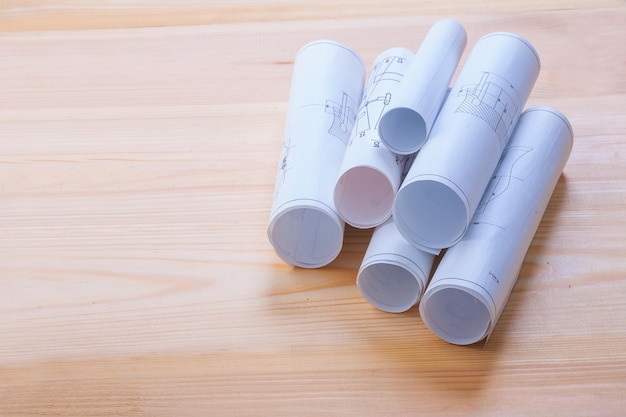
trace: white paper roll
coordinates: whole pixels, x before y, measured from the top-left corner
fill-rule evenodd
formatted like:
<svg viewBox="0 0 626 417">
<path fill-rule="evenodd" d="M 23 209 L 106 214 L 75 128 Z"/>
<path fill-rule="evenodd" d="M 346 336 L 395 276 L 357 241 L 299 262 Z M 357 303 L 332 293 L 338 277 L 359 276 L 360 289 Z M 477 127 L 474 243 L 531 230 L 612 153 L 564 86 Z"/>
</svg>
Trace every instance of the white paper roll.
<svg viewBox="0 0 626 417">
<path fill-rule="evenodd" d="M 357 285 L 364 298 L 371 304 L 383 311 L 395 313 L 403 312 L 416 305 L 424 291 L 434 261 L 435 255 L 417 249 L 407 242 L 398 231 L 392 217 L 375 229 L 357 276 Z"/>
<path fill-rule="evenodd" d="M 337 182 L 334 189 L 334 202 L 340 216 L 349 224 L 358 228 L 369 228 L 377 226 L 390 217 L 396 193 L 400 185 L 402 172 L 408 157 L 395 155 L 382 144 L 378 132 L 378 126 L 380 118 L 385 109 L 392 105 L 398 87 L 413 55 L 408 49 L 398 47 L 389 49 L 380 54 L 374 62 L 347 148 L 343 160 Z"/>
<path fill-rule="evenodd" d="M 508 33 L 493 33 L 483 37 L 477 42 L 439 114 L 428 139 L 418 154 L 396 196 L 393 213 L 398 228 L 409 242 L 426 250 L 450 247 L 461 239 L 479 202 L 539 73 L 540 65 L 537 53 L 527 41 L 516 35 Z"/>
<path fill-rule="evenodd" d="M 380 121 L 380 135 L 383 142 L 393 153 L 404 155 L 416 153 L 424 143 L 436 118 L 467 41 L 466 33 L 462 25 L 451 19 L 444 19 L 434 24 L 425 37 L 415 57 L 412 61 L 391 106 L 387 108 Z"/>
<path fill-rule="evenodd" d="M 572 148 L 573 136 L 571 126 L 565 117 L 557 111 L 546 107 L 534 107 L 523 113 L 475 214 L 464 238 L 447 251 L 434 274 L 420 305 L 420 314 L 426 325 L 441 338 L 453 344 L 470 344 L 485 338 L 493 328 L 501 314 L 516 281 L 524 259 L 559 177 L 566 163 Z"/>
<path fill-rule="evenodd" d="M 331 262 L 340 252 L 343 241 L 344 223 L 335 211 L 332 194 L 345 149 L 356 117 L 358 105 L 361 98 L 365 76 L 365 67 L 359 55 L 349 47 L 333 41 L 321 40 L 307 44 L 298 52 L 294 64 L 288 110 L 275 187 L 275 192 L 268 229 L 268 237 L 278 256 L 288 264 L 310 268 L 321 267 Z"/>
</svg>

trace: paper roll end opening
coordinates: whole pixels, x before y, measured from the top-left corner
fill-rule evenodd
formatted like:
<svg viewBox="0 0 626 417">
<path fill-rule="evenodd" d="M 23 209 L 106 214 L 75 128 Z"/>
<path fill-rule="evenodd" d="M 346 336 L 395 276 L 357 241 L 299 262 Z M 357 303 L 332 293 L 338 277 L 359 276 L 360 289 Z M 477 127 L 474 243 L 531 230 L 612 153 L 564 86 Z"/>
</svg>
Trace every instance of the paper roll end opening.
<svg viewBox="0 0 626 417">
<path fill-rule="evenodd" d="M 388 110 L 381 118 L 379 124 L 379 133 L 383 142 L 391 152 L 403 155 L 411 154 L 417 152 L 425 142 L 427 137 L 427 129 L 425 120 L 420 114 L 412 109 L 405 107 L 399 107 Z"/>
<path fill-rule="evenodd" d="M 408 241 L 421 246 L 439 249 L 450 247 L 461 238 L 468 226 L 468 210 L 465 202 L 457 192 L 442 182 L 431 180 L 417 180 L 403 186 L 397 194 L 394 207 L 394 217 L 399 231 Z"/>
<path fill-rule="evenodd" d="M 445 287 L 426 294 L 420 303 L 420 314 L 427 327 L 442 339 L 450 343 L 460 345 L 467 345 L 480 341 L 486 336 L 491 325 L 491 319 L 489 310 L 485 304 L 469 292 L 454 287 Z"/>
<path fill-rule="evenodd" d="M 363 296 L 370 304 L 383 311 L 394 313 L 398 313 L 406 311 L 416 304 L 422 293 L 423 287 L 420 281 L 408 270 L 398 265 L 382 262 L 376 262 L 363 267 L 359 272 L 357 278 L 357 286 Z"/>
<path fill-rule="evenodd" d="M 381 224 L 390 217 L 395 197 L 396 191 L 393 185 L 386 175 L 375 169 L 363 166 L 351 168 L 340 176 L 334 191 L 334 204 L 341 217 L 352 226 L 358 228 L 370 228 Z"/>
<path fill-rule="evenodd" d="M 289 265 L 294 265 L 305 268 L 318 268 L 326 265 L 336 258 L 341 250 L 343 242 L 343 224 L 335 212 L 329 209 L 325 210 L 314 206 L 297 206 L 278 213 L 272 218 L 268 227 L 268 237 L 278 256 Z"/>
</svg>

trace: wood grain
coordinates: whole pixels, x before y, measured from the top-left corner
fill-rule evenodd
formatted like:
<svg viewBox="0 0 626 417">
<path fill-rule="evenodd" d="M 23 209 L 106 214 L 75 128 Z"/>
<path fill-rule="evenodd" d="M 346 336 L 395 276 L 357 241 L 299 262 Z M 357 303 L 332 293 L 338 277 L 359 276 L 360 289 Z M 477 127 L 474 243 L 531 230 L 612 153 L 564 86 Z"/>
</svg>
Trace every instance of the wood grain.
<svg viewBox="0 0 626 417">
<path fill-rule="evenodd" d="M 383 2 L 239 1 L 2 1 L 0 8 L 0 335 L 0 416 L 348 416 L 481 415 L 621 416 L 626 406 L 626 100 L 626 9 L 624 1 L 404 1 Z M 372 231 L 347 230 L 344 251 L 330 266 L 317 270 L 291 269 L 280 262 L 267 241 L 266 232 L 294 54 L 306 41 L 330 37 L 356 48 L 369 66 L 380 51 L 393 45 L 416 49 L 430 25 L 445 15 L 458 19 L 468 30 L 468 50 L 482 34 L 498 30 L 517 32 L 531 41 L 542 58 L 542 71 L 528 105 L 552 105 L 568 116 L 575 130 L 575 147 L 527 256 L 518 282 L 498 325 L 488 342 L 466 347 L 447 345 L 427 330 L 415 309 L 396 315 L 377 311 L 363 300 L 353 282 Z"/>
</svg>

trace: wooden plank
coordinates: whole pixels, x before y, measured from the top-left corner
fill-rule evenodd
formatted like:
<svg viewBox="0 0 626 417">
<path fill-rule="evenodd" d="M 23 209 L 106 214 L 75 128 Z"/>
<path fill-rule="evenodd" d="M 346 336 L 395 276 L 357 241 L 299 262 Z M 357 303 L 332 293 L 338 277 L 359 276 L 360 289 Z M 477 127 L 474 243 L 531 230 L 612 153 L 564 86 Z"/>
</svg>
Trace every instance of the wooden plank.
<svg viewBox="0 0 626 417">
<path fill-rule="evenodd" d="M 89 0 L 2 0 L 0 4 L 0 26 L 3 31 L 64 30 L 106 29 L 117 28 L 192 25 L 251 22 L 281 22 L 297 20 L 372 18 L 413 15 L 420 16 L 445 14 L 454 15 L 477 13 L 518 13 L 598 9 L 623 7 L 623 0 L 598 0 L 591 2 L 584 0 L 542 0 L 512 1 L 482 0 L 478 2 L 451 0 L 443 2 L 433 2 L 422 0 L 395 0 L 391 3 L 374 0 L 348 0 L 339 2 L 328 0 L 313 2 L 309 0 L 240 0 L 227 2 L 220 0 L 171 0 L 122 2 Z"/>
<path fill-rule="evenodd" d="M 0 1 L 0 356 L 0 416 L 323 415 L 327 416 L 488 415 L 618 416 L 624 413 L 626 381 L 626 239 L 626 79 L 625 8 L 622 2 L 408 2 L 346 2 L 334 7 L 325 2 L 207 2 Z M 415 309 L 396 315 L 377 311 L 363 300 L 353 282 L 371 232 L 348 228 L 343 252 L 330 266 L 317 270 L 291 269 L 279 261 L 267 240 L 266 233 L 294 55 L 301 45 L 316 38 L 333 38 L 355 47 L 369 66 L 380 50 L 399 45 L 416 49 L 432 22 L 451 14 L 468 28 L 468 51 L 482 34 L 498 30 L 515 31 L 532 41 L 542 58 L 542 71 L 528 105 L 552 105 L 568 116 L 575 130 L 575 147 L 524 263 L 517 285 L 496 330 L 487 342 L 463 348 L 446 344 L 427 330 Z"/>
</svg>

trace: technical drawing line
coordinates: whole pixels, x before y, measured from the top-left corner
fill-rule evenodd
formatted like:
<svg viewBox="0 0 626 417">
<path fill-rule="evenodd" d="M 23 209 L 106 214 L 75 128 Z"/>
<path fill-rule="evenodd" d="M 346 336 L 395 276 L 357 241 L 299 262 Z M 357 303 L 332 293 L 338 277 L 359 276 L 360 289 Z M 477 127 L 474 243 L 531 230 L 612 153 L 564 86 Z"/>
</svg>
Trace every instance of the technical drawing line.
<svg viewBox="0 0 626 417">
<path fill-rule="evenodd" d="M 514 175 L 514 170 L 517 163 L 527 154 L 533 150 L 532 148 L 523 146 L 514 146 L 506 148 L 496 169 L 495 174 L 491 179 L 481 201 L 477 207 L 476 214 L 480 214 L 484 213 L 490 203 L 505 193 L 511 184 L 513 179 L 521 179 L 521 175 Z"/>
<path fill-rule="evenodd" d="M 346 144 L 348 140 L 351 132 L 351 130 L 356 118 L 355 112 L 350 104 L 350 97 L 344 91 L 342 94 L 341 103 L 338 103 L 329 99 L 325 102 L 325 112 L 333 114 L 333 120 L 329 129 L 328 128 L 328 133 L 336 137 Z"/>
<path fill-rule="evenodd" d="M 378 124 L 382 115 L 391 102 L 392 94 L 389 90 L 390 86 L 386 82 L 399 83 L 403 77 L 403 73 L 397 70 L 398 66 L 408 64 L 408 60 L 404 57 L 390 56 L 385 58 L 373 68 L 372 81 L 365 94 L 362 101 L 356 123 L 359 138 L 365 136 L 365 131 L 372 129 L 378 129 Z M 380 89 L 384 90 L 379 93 Z"/>
<path fill-rule="evenodd" d="M 520 99 L 515 89 L 507 80 L 493 73 L 483 72 L 479 81 L 475 84 L 470 84 L 462 86 L 457 96 L 464 96 L 464 100 L 455 111 L 474 115 L 489 124 L 496 134 L 500 141 L 501 146 L 504 146 L 504 141 L 512 129 L 520 113 Z"/>
</svg>

